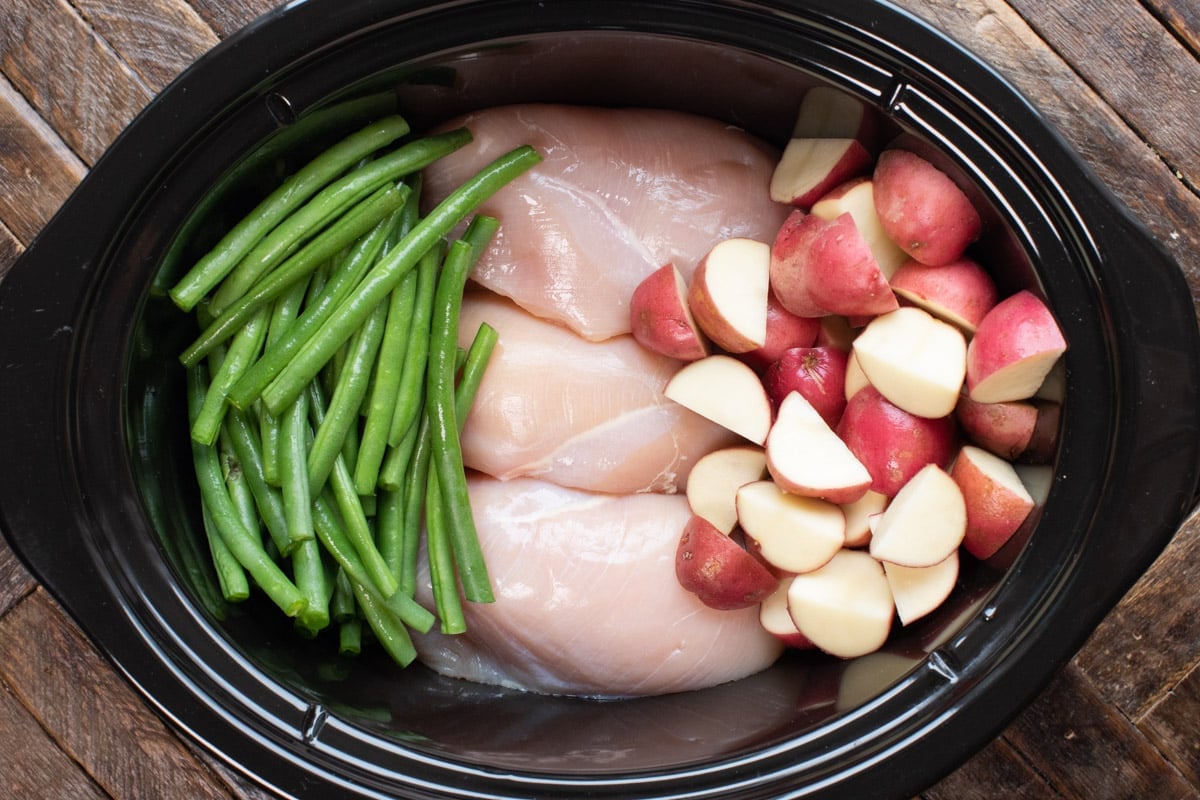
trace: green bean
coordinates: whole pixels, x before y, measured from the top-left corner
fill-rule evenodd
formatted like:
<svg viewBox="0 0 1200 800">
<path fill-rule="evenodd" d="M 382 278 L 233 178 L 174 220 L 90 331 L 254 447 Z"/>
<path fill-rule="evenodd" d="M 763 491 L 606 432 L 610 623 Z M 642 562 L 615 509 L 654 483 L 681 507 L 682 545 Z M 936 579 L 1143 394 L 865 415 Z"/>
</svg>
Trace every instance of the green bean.
<svg viewBox="0 0 1200 800">
<path fill-rule="evenodd" d="M 216 527 L 207 505 L 202 502 L 201 507 L 203 524 L 222 597 L 229 602 L 241 602 L 249 597 L 249 583 L 244 569 L 227 546 Z"/>
<path fill-rule="evenodd" d="M 408 336 L 409 325 L 416 299 L 417 272 L 410 272 L 392 293 L 386 312 L 386 326 L 376 361 L 374 380 L 366 415 L 358 458 L 355 463 L 354 477 L 357 491 L 363 495 L 373 492 L 377 486 L 381 466 L 387 449 L 391 423 L 399 389 L 404 356 L 409 346 Z"/>
<path fill-rule="evenodd" d="M 230 402 L 237 407 L 246 408 L 258 398 L 261 392 L 293 356 L 334 312 L 343 299 L 350 293 L 382 253 L 395 220 L 394 216 L 380 222 L 365 236 L 359 239 L 347 256 L 322 289 L 319 296 L 307 305 L 303 313 L 282 338 L 271 345 L 262 356 L 230 390 Z M 415 196 L 410 195 L 408 202 L 415 202 Z"/>
<path fill-rule="evenodd" d="M 388 608 L 406 625 L 423 633 L 431 629 L 435 616 L 411 597 L 400 592 L 393 592 L 389 597 L 375 584 L 358 555 L 357 550 L 350 540 L 345 528 L 333 507 L 333 503 L 327 492 L 314 503 L 313 515 L 318 538 L 352 583 L 366 586 L 381 599 Z"/>
<path fill-rule="evenodd" d="M 291 553 L 292 572 L 297 587 L 307 600 L 308 606 L 298 617 L 298 623 L 307 631 L 315 634 L 328 626 L 330 622 L 329 598 L 331 590 L 327 580 L 319 543 L 313 538 L 298 544 Z"/>
<path fill-rule="evenodd" d="M 255 246 L 223 281 L 211 300 L 214 313 L 218 314 L 235 302 L 260 278 L 280 263 L 301 240 L 339 216 L 346 209 L 385 184 L 394 183 L 405 176 L 418 171 L 434 161 L 460 148 L 472 139 L 466 128 L 455 130 L 418 139 L 403 145 L 391 152 L 359 167 L 324 188 L 301 208 L 284 220 Z"/>
<path fill-rule="evenodd" d="M 246 414 L 238 409 L 230 409 L 225 418 L 222 435 L 228 437 L 244 477 L 254 498 L 256 509 L 277 549 L 282 553 L 289 553 L 293 545 L 289 538 L 287 519 L 281 494 L 267 480 L 262 449 L 256 439 L 252 425 Z"/>
<path fill-rule="evenodd" d="M 183 311 L 189 311 L 237 265 L 238 261 L 280 221 L 335 177 L 366 156 L 409 132 L 406 120 L 393 115 L 367 126 L 326 150 L 290 177 L 229 231 L 168 293 Z"/>
<path fill-rule="evenodd" d="M 377 546 L 390 571 L 397 577 L 398 591 L 413 595 L 416 584 L 408 585 L 400 571 L 402 565 L 400 556 L 404 537 L 403 492 L 398 490 L 381 490 L 377 497 L 376 522 L 376 538 Z"/>
<path fill-rule="evenodd" d="M 396 446 L 388 448 L 378 478 L 378 488 L 385 490 L 393 490 L 400 489 L 403 485 L 405 477 L 409 471 L 409 466 L 420 425 L 420 416 L 423 411 L 423 405 L 418 408 L 418 419 L 414 421 Z"/>
<path fill-rule="evenodd" d="M 455 388 L 455 409 L 457 430 L 461 434 L 498 340 L 498 333 L 489 323 L 483 322 L 479 326 L 468 351 Z"/>
<path fill-rule="evenodd" d="M 377 548 L 364 511 L 345 462 L 339 453 L 335 458 L 329 476 L 329 486 L 343 520 L 347 534 L 372 580 L 384 598 L 391 597 L 398 587 L 395 575 L 390 570 Z M 326 405 L 318 384 L 312 383 L 305 394 L 309 399 L 308 405 L 314 424 L 321 425 L 325 417 Z M 310 490 L 315 497 L 320 493 L 310 485 Z"/>
<path fill-rule="evenodd" d="M 401 586 L 415 586 L 416 582 L 419 548 L 419 535 L 427 492 L 433 443 L 428 414 L 422 413 L 413 427 L 415 432 L 411 458 L 403 489 L 403 536 L 400 548 L 400 570 L 396 575 Z"/>
<path fill-rule="evenodd" d="M 252 490 L 224 426 L 222 426 L 217 438 L 218 450 L 227 490 L 243 524 L 249 532 L 261 534 L 261 524 Z"/>
<path fill-rule="evenodd" d="M 329 318 L 264 391 L 262 397 L 268 409 L 276 413 L 301 392 L 339 348 L 363 322 L 372 309 L 386 298 L 404 276 L 434 244 L 447 234 L 467 215 L 498 190 L 541 160 L 534 148 L 523 146 L 501 156 L 463 183 L 438 205 L 372 269 L 353 293 L 340 304 L 336 313 Z"/>
<path fill-rule="evenodd" d="M 267 554 L 258 538 L 244 528 L 226 490 L 215 446 L 192 441 L 193 462 L 202 501 L 207 505 L 214 525 L 225 544 L 254 581 L 287 616 L 294 617 L 303 612 L 307 604 L 299 590 Z M 199 412 L 207 388 L 202 366 L 188 370 L 188 387 L 189 415 L 194 418 Z"/>
<path fill-rule="evenodd" d="M 269 348 L 283 336 L 287 328 L 291 326 L 299 315 L 310 287 L 315 281 L 315 274 L 307 281 L 298 281 L 291 289 L 276 300 L 270 318 L 265 346 Z M 277 418 L 264 409 L 258 414 L 262 455 L 263 472 L 268 483 L 279 485 L 277 452 L 279 433 L 279 423 Z"/>
<path fill-rule="evenodd" d="M 335 574 L 333 595 L 330 604 L 331 618 L 335 621 L 340 623 L 357 616 L 356 605 L 351 584 L 345 570 L 339 565 Z"/>
<path fill-rule="evenodd" d="M 448 634 L 458 634 L 466 631 L 466 622 L 459 594 L 456 569 L 444 499 L 440 490 L 438 475 L 434 469 L 428 475 L 426 494 L 424 503 L 427 553 L 433 595 L 440 619 L 441 632 Z"/>
<path fill-rule="evenodd" d="M 236 333 L 260 307 L 281 295 L 342 249 L 351 244 L 405 203 L 409 190 L 405 187 L 397 188 L 389 184 L 358 204 L 255 285 L 252 290 L 216 317 L 192 344 L 181 354 L 180 359 L 185 366 L 191 366 L 208 353 L 213 347 Z"/>
<path fill-rule="evenodd" d="M 289 546 L 281 551 L 288 556 L 294 546 L 314 535 L 311 510 L 312 498 L 306 465 L 309 430 L 307 415 L 309 411 L 309 397 L 301 394 L 281 416 L 280 474 L 283 503 L 286 517 Z"/>
<path fill-rule="evenodd" d="M 339 626 L 339 654 L 345 656 L 354 656 L 361 654 L 362 644 L 362 621 L 357 616 L 340 621 Z"/>
<path fill-rule="evenodd" d="M 382 302 L 369 317 L 354 339 L 354 344 L 342 369 L 309 453 L 307 462 L 310 486 L 313 492 L 319 492 L 332 470 L 335 459 L 343 455 L 343 449 L 350 431 L 357 423 L 360 409 L 369 383 L 370 371 L 374 365 L 386 325 L 388 308 Z"/>
<path fill-rule="evenodd" d="M 415 660 L 417 654 L 409 633 L 392 612 L 375 593 L 368 589 L 362 583 L 354 582 L 355 595 L 365 619 L 380 643 L 396 663 L 402 666 L 407 666 Z"/>
<path fill-rule="evenodd" d="M 459 439 L 454 386 L 454 357 L 463 288 L 471 269 L 498 227 L 498 221 L 491 217 L 476 216 L 462 239 L 452 244 L 438 283 L 435 318 L 432 326 L 427 384 L 426 415 L 430 420 L 432 443 L 432 462 L 444 502 L 448 528 L 464 596 L 474 602 L 492 602 L 494 597 L 471 511 Z"/>
<path fill-rule="evenodd" d="M 418 263 L 416 296 L 408 333 L 409 347 L 405 355 L 388 437 L 389 444 L 395 446 L 412 426 L 423 404 L 424 384 L 427 369 L 430 331 L 437 280 L 444 252 L 440 243 Z"/>
<path fill-rule="evenodd" d="M 268 317 L 264 310 L 253 315 L 233 339 L 218 368 L 214 373 L 202 406 L 191 426 L 191 438 L 201 444 L 213 444 L 218 436 L 222 420 L 228 407 L 227 394 L 229 389 L 245 371 L 257 356 L 265 339 Z"/>
</svg>

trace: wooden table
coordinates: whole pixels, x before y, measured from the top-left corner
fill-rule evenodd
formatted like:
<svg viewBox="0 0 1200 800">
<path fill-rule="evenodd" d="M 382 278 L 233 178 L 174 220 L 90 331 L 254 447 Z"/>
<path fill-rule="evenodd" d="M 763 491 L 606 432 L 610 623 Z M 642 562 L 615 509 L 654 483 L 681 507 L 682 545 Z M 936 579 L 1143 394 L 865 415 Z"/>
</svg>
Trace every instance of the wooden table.
<svg viewBox="0 0 1200 800">
<path fill-rule="evenodd" d="M 1037 103 L 1099 174 L 1168 247 L 1188 275 L 1194 298 L 1200 300 L 1200 42 L 1200 0 L 899 0 L 907 7 L 981 54 Z M 1192 516 L 1160 558 L 1037 701 L 985 750 L 924 794 L 929 800 L 983 798 L 1200 798 L 1200 561 L 1200 517 Z M 0 273 L 1 277 L 120 130 L 170 79 L 217 42 L 271 7 L 269 0 L 0 0 Z M 268 796 L 167 728 L 0 542 L 0 794 L 23 798 L 252 798 Z"/>
</svg>

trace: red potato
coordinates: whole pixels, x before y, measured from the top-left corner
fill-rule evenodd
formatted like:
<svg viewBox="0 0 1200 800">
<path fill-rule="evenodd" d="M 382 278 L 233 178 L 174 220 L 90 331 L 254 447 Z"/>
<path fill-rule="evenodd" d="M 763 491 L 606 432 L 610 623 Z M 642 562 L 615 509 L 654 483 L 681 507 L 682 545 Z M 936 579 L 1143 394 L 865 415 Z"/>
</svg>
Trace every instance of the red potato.
<svg viewBox="0 0 1200 800">
<path fill-rule="evenodd" d="M 847 401 L 854 396 L 857 392 L 870 384 L 858 361 L 857 357 L 852 350 L 848 355 L 846 369 L 844 392 Z"/>
<path fill-rule="evenodd" d="M 683 588 L 695 594 L 702 603 L 717 610 L 731 610 L 749 607 L 760 603 L 778 587 L 778 580 L 764 565 L 732 539 L 701 518 L 693 516 L 686 524 L 677 547 L 675 566 L 677 579 Z"/>
<path fill-rule="evenodd" d="M 981 321 L 968 347 L 966 381 L 970 397 L 978 402 L 990 403 L 1023 400 L 1034 396 L 1051 370 L 1068 347 L 1052 313 L 1040 299 L 1027 290 L 1023 290 L 999 302 Z"/>
<path fill-rule="evenodd" d="M 766 340 L 762 347 L 739 354 L 739 358 L 756 370 L 764 370 L 791 348 L 813 346 L 821 327 L 821 320 L 817 318 L 798 316 L 785 309 L 773 292 L 769 292 L 767 300 Z"/>
<path fill-rule="evenodd" d="M 791 138 L 855 138 L 869 150 L 873 150 L 880 136 L 878 116 L 864 103 L 846 92 L 828 86 L 817 86 L 806 91 L 801 102 Z"/>
<path fill-rule="evenodd" d="M 776 202 L 807 209 L 827 192 L 842 183 L 869 170 L 872 163 L 872 154 L 855 138 L 792 138 L 785 147 L 773 173 L 769 187 L 770 198 Z"/>
<path fill-rule="evenodd" d="M 728 534 L 734 529 L 737 523 L 736 494 L 741 486 L 764 478 L 766 474 L 766 463 L 765 454 L 761 447 L 747 445 L 719 449 L 708 453 L 696 461 L 688 475 L 686 495 L 692 513 L 705 519 L 722 532 Z"/>
<path fill-rule="evenodd" d="M 697 325 L 688 305 L 687 298 L 688 288 L 682 275 L 673 264 L 666 264 L 645 278 L 635 289 L 630 301 L 631 328 L 633 337 L 645 348 L 667 357 L 684 361 L 694 361 L 711 354 L 708 341 Z"/>
<path fill-rule="evenodd" d="M 998 301 L 997 287 L 988 272 L 973 259 L 961 258 L 942 266 L 928 266 L 914 260 L 905 261 L 890 277 L 891 288 L 898 297 L 961 329 L 971 335 L 985 315 Z"/>
<path fill-rule="evenodd" d="M 808 214 L 797 208 L 787 216 L 778 230 L 772 246 L 769 278 L 771 291 L 785 310 L 798 317 L 819 318 L 825 316 L 827 312 L 818 306 L 810 295 L 801 261 L 806 258 L 810 243 L 816 229 L 811 223 L 805 224 Z"/>
<path fill-rule="evenodd" d="M 928 567 L 906 567 L 884 562 L 885 574 L 892 592 L 897 613 L 902 625 L 908 625 L 936 610 L 949 596 L 957 582 L 960 562 L 958 551 L 954 550 L 944 561 Z"/>
<path fill-rule="evenodd" d="M 975 444 L 1007 460 L 1028 463 L 1045 463 L 1052 459 L 1056 450 L 1061 406 L 1057 403 L 1038 399 L 992 403 L 980 403 L 963 394 L 956 408 L 956 418 L 965 437 Z"/>
<path fill-rule="evenodd" d="M 811 213 L 800 221 L 791 242 L 796 249 L 790 253 L 785 251 L 777 238 L 773 263 L 772 282 L 781 301 L 788 307 L 779 283 L 789 280 L 803 289 L 811 306 L 827 314 L 838 314 L 850 317 L 874 316 L 896 309 L 898 302 L 870 247 L 860 234 L 851 215 L 847 212 L 833 219 L 826 219 Z M 795 273 L 789 276 L 782 274 L 784 264 Z"/>
<path fill-rule="evenodd" d="M 797 629 L 787 607 L 787 596 L 792 577 L 786 576 L 780 580 L 776 589 L 760 605 L 759 617 L 762 627 L 777 638 L 786 646 L 793 649 L 809 650 L 816 646 Z"/>
<path fill-rule="evenodd" d="M 967 445 L 963 447 L 951 468 L 950 475 L 959 487 L 965 502 L 966 512 L 966 531 L 963 545 L 968 552 L 980 560 L 989 558 L 1002 548 L 1021 526 L 1034 508 L 1034 502 L 1011 463 L 981 448 Z"/>
<path fill-rule="evenodd" d="M 948 264 L 962 256 L 967 247 L 979 237 L 982 229 L 981 218 L 968 197 L 951 178 L 928 161 L 912 152 L 900 149 L 889 149 L 880 154 L 873 175 L 876 207 L 881 222 L 889 237 L 914 259 L 933 266 Z"/>
<path fill-rule="evenodd" d="M 841 550 L 822 568 L 793 578 L 788 589 L 788 608 L 797 629 L 822 651 L 841 658 L 855 658 L 878 650 L 886 642 L 895 614 L 894 601 L 882 565 L 868 554 L 860 551 Z"/>
<path fill-rule="evenodd" d="M 845 519 L 845 537 L 844 546 L 848 548 L 860 548 L 868 545 L 871 537 L 873 521 L 885 510 L 889 501 L 888 496 L 870 489 L 859 500 L 841 505 Z"/>
<path fill-rule="evenodd" d="M 954 418 L 949 416 L 935 419 L 916 416 L 899 408 L 883 397 L 875 387 L 869 385 L 849 399 L 836 433 L 871 476 L 871 490 L 893 498 L 909 480 L 928 464 L 946 467 L 954 455 L 958 442 L 957 429 Z"/>
<path fill-rule="evenodd" d="M 811 207 L 810 214 L 829 220 L 835 219 L 848 212 L 854 220 L 857 231 L 870 250 L 875 262 L 886 279 L 890 279 L 897 269 L 908 259 L 908 255 L 888 236 L 878 216 L 874 199 L 874 182 L 866 177 L 858 177 L 837 187 L 826 194 Z"/>
<path fill-rule="evenodd" d="M 959 398 L 966 372 L 967 343 L 961 331 L 918 308 L 906 307 L 873 319 L 855 340 L 853 348 L 858 362 L 870 383 L 892 403 L 915 415 L 931 418 L 943 417 L 953 412 Z"/>
<path fill-rule="evenodd" d="M 805 397 L 831 428 L 836 428 L 846 404 L 845 388 L 848 356 L 844 351 L 830 347 L 800 347 L 785 351 L 778 360 L 772 363 L 763 374 L 763 384 L 773 404 L 778 407 L 791 391 L 797 391 Z"/>
<path fill-rule="evenodd" d="M 854 340 L 860 332 L 860 328 L 852 325 L 846 317 L 839 315 L 827 315 L 819 319 L 820 327 L 814 346 L 827 347 L 834 347 L 847 352 L 851 351 Z"/>
<path fill-rule="evenodd" d="M 751 368 L 729 355 L 714 354 L 686 365 L 673 375 L 664 389 L 664 395 L 671 400 L 756 444 L 763 445 L 771 426 L 772 414 L 770 401 L 758 376 Z"/>
<path fill-rule="evenodd" d="M 771 252 L 770 245 L 747 238 L 730 238 L 717 243 L 701 260 L 694 273 L 687 297 L 689 307 L 698 326 L 715 344 L 728 352 L 739 353 L 756 349 L 765 345 L 767 330 L 767 305 Z"/>
<path fill-rule="evenodd" d="M 794 391 L 783 400 L 766 440 L 765 446 L 769 474 L 784 491 L 804 496 L 824 499 L 836 504 L 853 502 L 861 497 L 872 484 L 872 475 L 803 395 Z"/>
<path fill-rule="evenodd" d="M 840 507 L 826 501 L 787 493 L 772 481 L 764 480 L 743 485 L 737 492 L 737 512 L 741 528 L 759 554 L 770 566 L 785 573 L 804 573 L 819 568 L 841 549 L 845 538 L 845 516 Z"/>
<path fill-rule="evenodd" d="M 934 464 L 928 464 L 903 486 L 875 523 L 869 547 L 870 556 L 882 561 L 908 567 L 930 567 L 944 560 L 963 543 L 967 529 L 967 508 L 963 494 L 957 483 L 945 470 Z"/>
</svg>

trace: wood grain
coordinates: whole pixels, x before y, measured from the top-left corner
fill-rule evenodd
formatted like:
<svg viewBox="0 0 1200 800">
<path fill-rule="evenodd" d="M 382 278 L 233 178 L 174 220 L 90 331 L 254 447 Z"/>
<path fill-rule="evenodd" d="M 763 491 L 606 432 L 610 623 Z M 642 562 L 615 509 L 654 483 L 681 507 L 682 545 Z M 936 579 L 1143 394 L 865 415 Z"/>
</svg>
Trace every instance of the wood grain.
<svg viewBox="0 0 1200 800">
<path fill-rule="evenodd" d="M 1157 750 L 1137 734 L 1131 722 L 1118 711 L 1105 703 L 1078 668 L 1071 665 L 1059 674 L 1037 701 L 1016 720 L 1007 734 L 1014 745 L 1063 797 L 1093 800 L 1100 798 L 1155 798 L 1180 800 L 1197 796 L 1196 787 L 1189 784 L 1174 767 L 1163 760 Z"/>
<path fill-rule="evenodd" d="M 124 681 L 117 679 L 113 671 L 47 593 L 40 588 L 21 601 L 0 620 L 0 677 L 11 687 L 14 694 L 47 729 L 54 731 L 63 750 L 85 768 L 95 782 L 115 798 L 154 798 L 185 797 L 191 800 L 217 800 L 232 796 L 214 776 L 194 759 L 190 752 Z"/>
<path fill-rule="evenodd" d="M 12 266 L 24 249 L 7 226 L 0 222 L 0 281 Z"/>
<path fill-rule="evenodd" d="M 1197 644 L 1200 640 L 1200 592 L 1179 590 L 1181 586 L 1196 586 L 1200 581 L 1200 517 L 1193 516 L 1182 528 L 1159 559 L 1126 596 L 1121 604 L 1099 626 L 1076 658 L 1078 665 L 1104 699 L 1132 719 L 1138 719 L 1185 676 L 1195 663 Z"/>
<path fill-rule="evenodd" d="M 1006 800 L 1049 800 L 1062 796 L 1040 776 L 1005 738 L 1000 736 L 961 767 L 921 795 L 928 800 L 995 800 L 1000 797 Z"/>
<path fill-rule="evenodd" d="M 199 15 L 214 29 L 221 38 L 225 38 L 244 27 L 258 17 L 272 10 L 279 4 L 270 0 L 192 0 L 191 4 Z"/>
<path fill-rule="evenodd" d="M 1164 28 L 1138 0 L 1077 0 L 1067 3 L 1048 3 L 1037 0 L 1012 0 L 1011 4 L 1043 38 L 1054 42 L 1059 55 L 1074 65 L 1084 80 L 1110 105 L 1121 109 L 1121 115 L 1167 164 L 1193 186 L 1200 184 L 1200 127 L 1194 124 L 1194 98 L 1191 91 L 1200 81 L 1200 65 L 1170 31 Z"/>
<path fill-rule="evenodd" d="M 0 618 L 21 599 L 35 588 L 36 582 L 16 557 L 4 541 L 0 538 Z"/>
<path fill-rule="evenodd" d="M 1138 726 L 1172 762 L 1189 781 L 1200 786 L 1200 664 L 1198 664 L 1138 722 Z"/>
<path fill-rule="evenodd" d="M 27 245 L 69 195 L 86 173 L 86 168 L 45 123 L 7 80 L 0 76 L 0 136 L 4 137 L 0 150 L 0 183 L 5 189 L 0 195 L 0 219 L 6 230 L 18 243 Z"/>
<path fill-rule="evenodd" d="M 4 719 L 4 725 L 0 727 L 0 784 L 7 798 L 69 798 L 73 800 L 101 800 L 108 797 L 82 769 L 63 752 L 29 712 L 15 698 L 7 685 L 0 681 L 0 719 Z"/>
<path fill-rule="evenodd" d="M 1145 0 L 1147 8 L 1173 32 L 1189 49 L 1194 54 L 1200 54 L 1200 5 L 1194 0 Z"/>
<path fill-rule="evenodd" d="M 73 5 L 98 35 L 104 38 L 122 60 L 132 68 L 146 85 L 155 92 L 161 90 L 190 64 L 218 43 L 218 37 L 194 9 L 183 0 L 72 0 Z"/>
<path fill-rule="evenodd" d="M 31 106 L 62 134 L 69 146 L 90 166 L 152 96 L 151 90 L 78 15 L 64 0 L 7 0 L 0 4 L 0 68 Z"/>
</svg>

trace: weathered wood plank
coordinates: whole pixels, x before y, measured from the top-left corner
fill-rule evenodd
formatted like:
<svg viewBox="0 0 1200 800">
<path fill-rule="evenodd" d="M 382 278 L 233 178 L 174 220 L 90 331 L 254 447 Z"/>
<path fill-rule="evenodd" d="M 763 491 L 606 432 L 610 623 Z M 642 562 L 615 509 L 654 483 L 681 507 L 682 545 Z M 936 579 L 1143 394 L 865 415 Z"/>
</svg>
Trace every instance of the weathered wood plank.
<svg viewBox="0 0 1200 800">
<path fill-rule="evenodd" d="M 33 590 L 36 585 L 35 580 L 19 561 L 0 535 L 0 617 L 5 613 L 23 597 Z"/>
<path fill-rule="evenodd" d="M 4 189 L 0 194 L 0 222 L 18 243 L 28 245 L 86 173 L 86 167 L 26 102 L 10 83 L 0 76 L 0 184 Z"/>
<path fill-rule="evenodd" d="M 150 797 L 185 797 L 195 800 L 226 799 L 232 797 L 126 683 L 122 680 L 45 591 L 39 589 L 24 599 L 0 619 L 0 674 L 20 700 L 48 730 L 53 731 L 64 751 L 81 764 L 100 786 L 115 798 Z"/>
<path fill-rule="evenodd" d="M 1180 800 L 1197 797 L 1197 790 L 1182 777 L 1119 711 L 1106 704 L 1077 668 L 1071 665 L 1059 674 L 1044 693 L 1009 728 L 1005 735 L 1062 796 L 1084 800 L 1099 798 L 1155 798 Z"/>
<path fill-rule="evenodd" d="M 1008 800 L 1050 800 L 1061 796 L 1035 771 L 1003 736 L 995 740 L 961 767 L 922 795 L 925 800 L 994 800 L 999 797 Z"/>
<path fill-rule="evenodd" d="M 103 37 L 152 90 L 159 91 L 195 60 L 219 41 L 216 34 L 184 0 L 72 0 L 73 4 L 99 35 Z"/>
<path fill-rule="evenodd" d="M 1056 49 L 1108 103 L 1120 110 L 1123 117 L 1164 159 L 1194 185 L 1200 184 L 1200 128 L 1194 124 L 1194 88 L 1200 81 L 1200 65 L 1173 34 L 1161 25 L 1138 0 L 1076 0 L 1066 3 L 1046 3 L 1039 0 L 1010 0 L 1011 4 L 1045 40 L 1052 41 Z"/>
<path fill-rule="evenodd" d="M 13 234 L 0 219 L 0 280 L 2 280 L 5 274 L 13 265 L 24 249 Z"/>
<path fill-rule="evenodd" d="M 13 695 L 7 686 L 0 681 L 0 717 L 4 722 L 0 727 L 0 784 L 7 798 L 70 798 L 74 800 L 102 800 L 108 796 L 90 779 L 86 773 L 61 750 Z"/>
<path fill-rule="evenodd" d="M 92 164 L 153 94 L 145 83 L 94 33 L 64 0 L 8 0 L 0 5 L 0 69 L 27 100 L 63 137 L 75 152 L 88 164 Z"/>
<path fill-rule="evenodd" d="M 197 12 L 217 33 L 221 38 L 225 38 L 248 24 L 259 16 L 266 13 L 282 3 L 275 0 L 189 0 Z"/>
<path fill-rule="evenodd" d="M 1000 0 L 899 0 L 898 4 L 940 28 L 970 49 L 987 54 L 987 60 L 1034 103 L 1103 180 L 1178 260 L 1192 288 L 1193 299 L 1200 300 L 1200 201 L 1110 105 L 1105 102 L 1079 77 L 1074 68 L 1047 45 L 1012 7 Z M 1096 13 L 1107 19 L 1113 12 L 1101 10 Z"/>
<path fill-rule="evenodd" d="M 1193 0 L 1144 0 L 1147 7 L 1171 30 L 1182 40 L 1193 53 L 1200 54 L 1200 5 Z"/>
<path fill-rule="evenodd" d="M 1187 677 L 1172 688 L 1138 723 L 1139 727 L 1172 762 L 1190 782 L 1200 787 L 1200 662 L 1190 672 Z"/>
<path fill-rule="evenodd" d="M 1193 516 L 1182 528 L 1159 559 L 1101 624 L 1076 657 L 1078 667 L 1097 688 L 1102 697 L 1132 719 L 1139 719 L 1152 704 L 1183 677 L 1195 660 L 1197 644 L 1200 640 L 1200 594 L 1180 587 L 1195 587 L 1200 580 L 1200 516 Z"/>
</svg>

